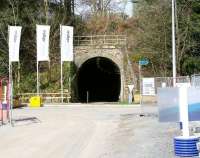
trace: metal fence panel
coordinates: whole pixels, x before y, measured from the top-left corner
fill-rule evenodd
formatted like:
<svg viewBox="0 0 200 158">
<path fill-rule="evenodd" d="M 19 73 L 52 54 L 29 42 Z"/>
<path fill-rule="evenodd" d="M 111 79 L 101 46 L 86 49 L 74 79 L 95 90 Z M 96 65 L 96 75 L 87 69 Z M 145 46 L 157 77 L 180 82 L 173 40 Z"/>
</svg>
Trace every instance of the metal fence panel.
<svg viewBox="0 0 200 158">
<path fill-rule="evenodd" d="M 157 88 L 166 87 L 173 87 L 173 82 L 174 78 L 172 77 L 156 77 L 155 81 L 155 85 L 156 91 L 157 93 Z M 177 84 L 184 83 L 191 83 L 190 77 L 188 76 L 179 76 L 181 77 L 176 77 L 175 79 Z"/>
<path fill-rule="evenodd" d="M 195 87 L 200 87 L 200 74 L 195 74 L 191 76 L 191 85 Z"/>
</svg>

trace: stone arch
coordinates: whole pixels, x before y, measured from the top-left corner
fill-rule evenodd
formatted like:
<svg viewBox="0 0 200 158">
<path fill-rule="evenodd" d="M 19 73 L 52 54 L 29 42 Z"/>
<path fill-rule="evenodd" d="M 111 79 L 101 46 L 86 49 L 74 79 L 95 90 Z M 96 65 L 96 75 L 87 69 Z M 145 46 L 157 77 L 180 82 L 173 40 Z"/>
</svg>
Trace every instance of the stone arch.
<svg viewBox="0 0 200 158">
<path fill-rule="evenodd" d="M 78 73 L 79 69 L 83 66 L 84 63 L 93 58 L 101 57 L 102 58 L 106 58 L 110 60 L 111 61 L 116 64 L 116 65 L 119 69 L 120 75 L 120 90 L 119 101 L 123 101 L 125 96 L 125 84 L 124 67 L 124 56 L 121 49 L 113 48 L 107 49 L 109 48 L 102 49 L 104 48 L 99 49 L 93 48 L 93 50 L 90 46 L 90 48 L 86 49 L 88 48 L 81 49 L 79 48 L 75 49 L 75 64 L 77 68 L 77 72 L 76 83 L 78 82 Z M 78 95 L 78 89 L 76 86 L 76 99 Z"/>
<path fill-rule="evenodd" d="M 107 58 L 111 60 L 118 65 L 121 71 L 123 70 L 123 58 L 121 54 L 121 53 L 122 52 L 117 49 L 112 50 L 114 49 L 112 49 L 108 51 L 108 49 L 93 49 L 89 50 L 82 50 L 80 54 L 80 52 L 76 52 L 75 61 L 75 63 L 78 69 L 83 63 L 91 58 L 98 57 L 103 57 Z"/>
</svg>

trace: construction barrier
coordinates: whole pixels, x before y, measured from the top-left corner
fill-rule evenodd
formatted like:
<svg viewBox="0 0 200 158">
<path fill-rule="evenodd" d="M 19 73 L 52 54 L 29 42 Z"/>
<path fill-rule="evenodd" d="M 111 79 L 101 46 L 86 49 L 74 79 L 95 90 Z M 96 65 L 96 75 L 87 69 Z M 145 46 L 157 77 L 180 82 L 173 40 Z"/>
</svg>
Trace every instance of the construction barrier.
<svg viewBox="0 0 200 158">
<path fill-rule="evenodd" d="M 40 96 L 33 96 L 35 97 L 31 97 L 30 100 L 29 107 L 34 108 L 36 108 L 41 107 L 42 103 L 41 98 Z"/>
<path fill-rule="evenodd" d="M 9 90 L 9 81 L 6 79 L 4 78 L 0 80 L 0 120 L 2 123 L 3 124 L 8 122 L 9 120 L 9 112 L 10 108 L 9 104 L 10 106 L 9 95 L 10 97 Z"/>
</svg>

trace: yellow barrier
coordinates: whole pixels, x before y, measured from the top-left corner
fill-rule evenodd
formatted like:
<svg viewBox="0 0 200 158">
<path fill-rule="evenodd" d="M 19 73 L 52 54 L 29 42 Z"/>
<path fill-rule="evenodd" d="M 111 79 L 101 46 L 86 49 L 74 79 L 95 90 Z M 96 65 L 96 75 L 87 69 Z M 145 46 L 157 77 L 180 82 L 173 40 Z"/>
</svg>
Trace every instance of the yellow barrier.
<svg viewBox="0 0 200 158">
<path fill-rule="evenodd" d="M 138 104 L 139 102 L 140 104 L 140 94 L 134 94 L 134 103 Z"/>
<path fill-rule="evenodd" d="M 29 101 L 31 101 L 29 103 L 29 107 L 35 108 L 40 107 L 41 107 L 42 101 L 41 102 L 41 97 L 39 96 L 33 96 L 35 97 L 31 97 Z"/>
</svg>

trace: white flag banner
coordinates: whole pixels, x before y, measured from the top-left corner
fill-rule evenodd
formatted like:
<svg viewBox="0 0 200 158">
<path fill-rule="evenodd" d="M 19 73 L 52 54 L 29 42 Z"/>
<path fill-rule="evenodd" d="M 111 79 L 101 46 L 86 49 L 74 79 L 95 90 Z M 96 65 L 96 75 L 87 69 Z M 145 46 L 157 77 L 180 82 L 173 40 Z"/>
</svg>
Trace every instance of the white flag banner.
<svg viewBox="0 0 200 158">
<path fill-rule="evenodd" d="M 61 40 L 61 61 L 73 61 L 74 57 L 73 56 L 73 27 L 69 26 L 62 26 L 61 24 L 60 28 Z"/>
<path fill-rule="evenodd" d="M 50 26 L 48 25 L 38 25 L 36 26 L 37 34 L 37 61 L 49 61 L 49 42 Z"/>
<path fill-rule="evenodd" d="M 19 53 L 20 45 L 21 31 L 22 27 L 20 26 L 10 26 L 8 27 L 9 37 L 9 62 L 18 62 L 19 60 Z"/>
</svg>

